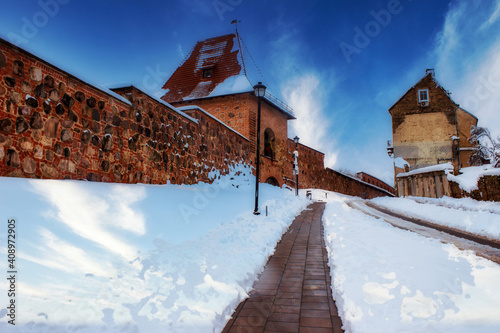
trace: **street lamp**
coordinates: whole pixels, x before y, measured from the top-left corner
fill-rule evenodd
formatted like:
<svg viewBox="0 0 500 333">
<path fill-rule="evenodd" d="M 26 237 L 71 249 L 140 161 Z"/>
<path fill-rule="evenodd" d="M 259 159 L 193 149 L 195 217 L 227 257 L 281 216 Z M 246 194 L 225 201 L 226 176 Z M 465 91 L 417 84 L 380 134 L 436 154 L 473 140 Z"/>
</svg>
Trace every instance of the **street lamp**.
<svg viewBox="0 0 500 333">
<path fill-rule="evenodd" d="M 293 154 L 294 156 L 294 168 L 293 173 L 294 173 L 296 177 L 295 181 L 296 189 L 296 196 L 298 196 L 298 176 L 299 172 L 298 165 L 298 149 L 299 137 L 297 136 L 295 136 L 293 140 L 294 140 L 295 144 L 295 150 Z"/>
<path fill-rule="evenodd" d="M 458 175 L 459 174 L 460 164 L 460 138 L 457 136 L 453 135 L 451 138 L 452 142 L 452 153 L 453 163 L 452 161 L 454 171 L 454 175 Z"/>
<path fill-rule="evenodd" d="M 399 197 L 397 186 L 397 181 L 396 175 L 395 158 L 393 141 L 388 139 L 387 143 L 387 153 L 389 157 L 393 160 L 393 164 L 394 182 L 394 187 L 396 195 L 398 195 Z"/>
<path fill-rule="evenodd" d="M 261 110 L 261 99 L 265 94 L 266 86 L 261 83 L 263 82 L 258 82 L 258 84 L 253 87 L 255 95 L 258 99 L 257 125 L 257 131 L 256 154 L 256 174 L 255 197 L 255 206 L 253 214 L 258 215 L 260 214 L 258 206 L 259 185 L 260 157 L 260 132 Z"/>
</svg>

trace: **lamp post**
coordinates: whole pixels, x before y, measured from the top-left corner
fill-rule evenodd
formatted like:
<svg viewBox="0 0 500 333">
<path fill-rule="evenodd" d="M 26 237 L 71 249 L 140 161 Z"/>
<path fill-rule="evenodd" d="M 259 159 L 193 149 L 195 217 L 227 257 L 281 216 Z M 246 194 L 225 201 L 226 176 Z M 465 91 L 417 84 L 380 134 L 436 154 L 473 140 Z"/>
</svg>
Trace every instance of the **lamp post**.
<svg viewBox="0 0 500 333">
<path fill-rule="evenodd" d="M 255 197 L 255 206 L 253 214 L 258 215 L 260 214 L 258 205 L 259 187 L 260 163 L 260 132 L 261 110 L 261 99 L 265 94 L 266 86 L 259 82 L 253 87 L 255 95 L 257 96 L 258 100 L 257 124 L 257 129 L 256 152 L 256 174 Z"/>
<path fill-rule="evenodd" d="M 396 169 L 395 165 L 395 161 L 394 148 L 392 140 L 388 140 L 387 143 L 387 153 L 389 157 L 393 160 L 393 164 L 394 182 L 394 187 L 396 195 L 398 195 L 399 197 L 397 186 Z"/>
<path fill-rule="evenodd" d="M 460 164 L 460 138 L 457 136 L 453 135 L 451 138 L 452 142 L 452 161 L 454 173 L 454 175 L 458 175 L 459 174 Z"/>
<path fill-rule="evenodd" d="M 299 137 L 297 136 L 295 136 L 293 140 L 294 140 L 295 144 L 294 159 L 294 169 L 293 171 L 296 177 L 295 181 L 296 187 L 296 196 L 298 196 L 298 187 L 299 189 L 298 180 L 299 169 L 298 166 L 298 149 Z"/>
</svg>

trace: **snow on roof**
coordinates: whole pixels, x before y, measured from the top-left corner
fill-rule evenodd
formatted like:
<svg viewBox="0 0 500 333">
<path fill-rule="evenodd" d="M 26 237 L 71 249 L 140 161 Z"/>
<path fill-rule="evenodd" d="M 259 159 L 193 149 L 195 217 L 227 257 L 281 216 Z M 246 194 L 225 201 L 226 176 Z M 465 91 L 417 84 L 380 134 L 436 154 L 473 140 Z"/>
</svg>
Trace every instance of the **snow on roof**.
<svg viewBox="0 0 500 333">
<path fill-rule="evenodd" d="M 222 42 L 217 42 L 213 44 L 205 43 L 201 48 L 197 63 L 195 70 L 199 70 L 205 68 L 210 65 L 219 57 L 223 55 L 224 50 L 227 44 L 227 41 L 220 41 Z"/>
<path fill-rule="evenodd" d="M 229 78 L 236 76 L 242 75 L 242 66 L 238 57 L 238 53 L 240 52 L 238 42 L 235 34 L 231 34 L 222 36 L 211 38 L 198 42 L 185 62 L 181 64 L 168 80 L 162 88 L 169 91 L 161 98 L 168 102 L 172 102 L 195 98 L 201 98 L 210 95 L 217 86 Z M 211 69 L 210 73 L 205 72 L 206 69 Z"/>
<path fill-rule="evenodd" d="M 195 89 L 191 92 L 189 96 L 184 97 L 183 100 L 188 100 L 203 97 L 207 94 L 205 93 L 210 90 L 210 85 L 213 85 L 212 81 L 206 81 L 204 82 L 199 82 Z"/>
<path fill-rule="evenodd" d="M 224 95 L 237 93 L 244 92 L 249 92 L 254 90 L 250 83 L 248 79 L 245 75 L 238 75 L 234 76 L 228 78 L 224 81 L 218 85 L 213 90 L 208 96 L 211 97 Z"/>
<path fill-rule="evenodd" d="M 174 102 L 198 99 L 233 94 L 250 92 L 253 91 L 253 87 L 244 68 L 238 37 L 234 34 L 211 38 L 198 42 L 185 62 L 181 64 L 174 73 L 168 80 L 162 88 L 165 92 L 162 99 L 168 102 Z M 292 109 L 287 105 L 266 91 L 265 99 L 287 115 L 291 119 L 295 119 Z M 210 73 L 205 73 L 204 70 L 212 69 Z"/>
<path fill-rule="evenodd" d="M 415 175 L 432 172 L 440 171 L 453 170 L 453 165 L 449 162 L 447 163 L 434 165 L 413 170 L 409 172 L 405 173 L 401 173 L 396 176 L 398 177 L 405 177 Z"/>
<path fill-rule="evenodd" d="M 195 105 L 187 105 L 189 106 L 184 106 L 176 108 L 181 111 L 183 111 L 191 110 L 195 109 L 200 111 L 212 119 L 216 121 L 221 124 L 228 129 L 237 134 L 246 140 L 249 141 L 249 139 L 244 136 L 237 131 L 230 127 L 208 112 L 200 107 Z"/>
</svg>

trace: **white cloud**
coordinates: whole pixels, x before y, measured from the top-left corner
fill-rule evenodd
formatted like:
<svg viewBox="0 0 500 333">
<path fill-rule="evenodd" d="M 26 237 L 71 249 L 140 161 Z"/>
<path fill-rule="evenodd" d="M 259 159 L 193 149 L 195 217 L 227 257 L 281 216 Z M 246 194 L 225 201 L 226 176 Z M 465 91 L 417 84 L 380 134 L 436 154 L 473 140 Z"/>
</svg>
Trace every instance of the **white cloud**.
<svg viewBox="0 0 500 333">
<path fill-rule="evenodd" d="M 181 44 L 177 44 L 177 50 L 179 57 L 179 58 L 184 59 L 186 56 L 182 48 L 182 45 Z"/>
<path fill-rule="evenodd" d="M 479 119 L 478 125 L 489 128 L 494 136 L 500 135 L 500 41 L 491 51 L 487 53 L 487 57 L 483 62 L 478 64 L 474 70 L 466 76 L 461 87 L 459 87 L 456 101 L 467 110 L 473 112 Z"/>
<path fill-rule="evenodd" d="M 333 138 L 330 137 L 328 132 L 329 122 L 324 114 L 323 98 L 323 84 L 317 75 L 310 73 L 299 77 L 295 77 L 284 82 L 282 88 L 282 94 L 287 102 L 294 110 L 295 115 L 297 119 L 289 122 L 289 124 L 292 130 L 289 136 L 293 136 L 297 135 L 300 139 L 300 142 L 315 149 L 319 150 L 325 153 L 325 166 L 334 166 L 338 155 L 332 148 Z"/>
<path fill-rule="evenodd" d="M 482 26 L 481 25 L 481 29 L 485 29 L 487 28 L 496 22 L 500 17 L 500 0 L 497 0 L 496 7 L 495 9 L 488 20 L 484 22 Z"/>
<path fill-rule="evenodd" d="M 93 193 L 87 183 L 79 183 L 72 181 L 61 181 L 45 180 L 30 182 L 34 191 L 44 197 L 58 210 L 54 213 L 57 219 L 66 225 L 77 235 L 94 242 L 111 252 L 116 253 L 128 260 L 135 258 L 137 252 L 134 247 L 119 239 L 107 228 L 112 227 L 118 227 L 140 235 L 145 233 L 145 222 L 142 214 L 135 212 L 129 205 L 144 198 L 145 194 L 143 188 L 135 188 L 132 192 L 123 185 L 113 185 L 111 192 L 107 198 L 102 198 L 98 192 L 99 186 Z"/>
<path fill-rule="evenodd" d="M 455 53 L 461 43 L 461 35 L 457 26 L 459 22 L 466 12 L 465 3 L 459 5 L 451 8 L 447 15 L 441 32 L 437 36 L 437 45 L 435 51 L 438 56 L 436 68 L 444 75 L 454 77 L 456 70 L 453 65 L 455 63 L 448 61 L 452 58 L 456 59 Z"/>
<path fill-rule="evenodd" d="M 436 58 L 436 73 L 442 84 L 453 93 L 452 98 L 463 107 L 478 117 L 480 126 L 488 127 L 494 136 L 500 135 L 500 76 L 500 37 L 498 33 L 500 26 L 500 1 L 481 4 L 463 1 L 453 3 L 446 17 L 442 31 L 438 35 L 434 54 Z"/>
<path fill-rule="evenodd" d="M 304 48 L 297 37 L 298 31 L 291 29 L 285 29 L 278 39 L 273 42 L 273 61 L 276 70 L 275 75 L 279 77 L 281 94 L 285 102 L 293 108 L 296 119 L 288 122 L 289 127 L 288 136 L 292 139 L 296 134 L 300 139 L 300 143 L 325 153 L 325 167 L 332 167 L 336 164 L 338 152 L 334 148 L 337 140 L 330 131 L 331 120 L 333 115 L 326 116 L 326 101 L 337 81 L 331 70 L 324 70 L 321 74 L 310 67 L 305 66 L 301 53 Z M 277 25 L 283 25 L 282 21 Z"/>
</svg>

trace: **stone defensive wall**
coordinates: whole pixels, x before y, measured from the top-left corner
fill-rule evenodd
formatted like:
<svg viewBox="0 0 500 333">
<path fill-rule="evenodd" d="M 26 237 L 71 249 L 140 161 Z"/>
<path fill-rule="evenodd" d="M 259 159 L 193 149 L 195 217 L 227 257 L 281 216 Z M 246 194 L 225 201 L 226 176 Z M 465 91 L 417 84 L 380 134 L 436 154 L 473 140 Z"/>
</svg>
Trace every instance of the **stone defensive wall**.
<svg viewBox="0 0 500 333">
<path fill-rule="evenodd" d="M 0 38 L 0 176 L 51 179 L 71 179 L 120 183 L 193 184 L 201 181 L 211 182 L 215 169 L 225 174 L 234 163 L 253 164 L 253 156 L 248 139 L 201 108 L 189 106 L 176 108 L 161 100 L 153 97 L 132 86 L 108 90 L 92 85 L 5 41 Z M 354 178 L 323 167 L 324 154 L 306 146 L 299 145 L 300 170 L 299 181 L 300 188 L 320 188 L 368 198 L 388 195 L 388 192 Z M 291 152 L 296 148 L 292 140 L 287 140 L 289 164 L 281 166 L 279 172 L 289 186 L 294 187 Z"/>
<path fill-rule="evenodd" d="M 94 181 L 129 183 L 149 183 L 162 184 L 168 181 L 175 184 L 190 184 L 202 181 L 211 181 L 209 174 L 215 169 L 224 173 L 232 163 L 249 163 L 249 140 L 198 109 L 189 115 L 133 87 L 120 88 L 112 91 L 94 86 L 5 41 L 0 39 L 0 176 L 60 179 L 83 179 Z"/>
<path fill-rule="evenodd" d="M 394 197 L 394 194 L 376 186 L 360 180 L 352 176 L 347 175 L 328 168 L 327 168 L 322 172 L 324 189 L 341 193 L 353 196 L 358 196 L 367 199 L 384 196 L 389 196 Z"/>
</svg>

